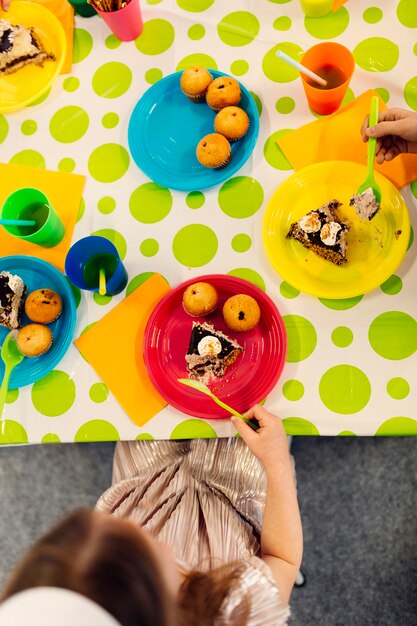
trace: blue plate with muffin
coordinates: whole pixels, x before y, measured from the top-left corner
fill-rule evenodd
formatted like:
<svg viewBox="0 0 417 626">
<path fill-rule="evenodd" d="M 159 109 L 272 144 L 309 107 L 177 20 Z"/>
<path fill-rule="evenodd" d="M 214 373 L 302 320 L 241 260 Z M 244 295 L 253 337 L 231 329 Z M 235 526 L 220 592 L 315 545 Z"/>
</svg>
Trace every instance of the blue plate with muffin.
<svg viewBox="0 0 417 626">
<path fill-rule="evenodd" d="M 2 280 L 0 293 L 1 307 L 9 300 L 10 288 L 7 283 L 11 280 L 14 292 L 16 284 L 21 287 L 21 282 L 14 277 L 20 278 L 26 288 L 25 292 L 22 297 L 15 298 L 16 304 L 12 313 L 12 323 L 15 324 L 15 315 L 19 316 L 19 328 L 25 327 L 36 322 L 28 317 L 25 311 L 25 307 L 29 294 L 39 290 L 50 290 L 59 296 L 62 303 L 62 310 L 55 313 L 58 317 L 49 323 L 45 322 L 41 325 L 49 328 L 52 333 L 52 343 L 49 348 L 45 343 L 46 351 L 38 356 L 25 358 L 16 366 L 11 375 L 9 389 L 15 389 L 36 382 L 50 372 L 59 363 L 66 353 L 72 341 L 76 320 L 76 308 L 74 296 L 70 286 L 64 275 L 57 269 L 47 262 L 35 257 L 22 255 L 8 256 L 0 258 L 0 274 L 5 271 L 7 280 Z M 0 344 L 2 345 L 5 338 L 11 329 L 0 324 Z M 0 382 L 4 375 L 4 363 L 0 358 Z M 31 316 L 38 318 L 32 312 Z"/>
<path fill-rule="evenodd" d="M 196 157 L 196 148 L 202 138 L 209 134 L 215 133 L 214 122 L 216 111 L 208 105 L 204 98 L 201 102 L 194 102 L 182 91 L 180 81 L 184 71 L 178 71 L 163 78 L 149 88 L 140 99 L 134 108 L 129 122 L 128 133 L 129 148 L 133 159 L 146 176 L 159 185 L 173 189 L 185 191 L 201 190 L 220 184 L 232 176 L 244 165 L 251 155 L 255 146 L 259 132 L 259 114 L 254 98 L 242 84 L 237 81 L 241 92 L 241 98 L 237 106 L 245 111 L 249 119 L 249 128 L 242 138 L 230 142 L 231 152 L 230 161 L 223 167 L 205 167 Z M 208 69 L 214 80 L 228 75 L 220 71 Z"/>
</svg>

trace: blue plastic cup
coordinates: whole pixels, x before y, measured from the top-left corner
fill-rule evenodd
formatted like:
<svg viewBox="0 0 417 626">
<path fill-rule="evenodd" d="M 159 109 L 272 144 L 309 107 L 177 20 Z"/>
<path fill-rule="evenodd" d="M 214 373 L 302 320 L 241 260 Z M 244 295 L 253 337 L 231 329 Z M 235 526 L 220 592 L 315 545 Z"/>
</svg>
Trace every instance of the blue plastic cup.
<svg viewBox="0 0 417 626">
<path fill-rule="evenodd" d="M 114 244 L 104 237 L 91 235 L 79 240 L 68 250 L 65 262 L 65 272 L 71 283 L 83 290 L 88 290 L 94 292 L 99 292 L 99 285 L 100 269 L 105 271 L 106 289 L 106 295 L 115 295 L 121 292 L 125 287 L 127 283 L 128 277 L 126 270 Z"/>
</svg>

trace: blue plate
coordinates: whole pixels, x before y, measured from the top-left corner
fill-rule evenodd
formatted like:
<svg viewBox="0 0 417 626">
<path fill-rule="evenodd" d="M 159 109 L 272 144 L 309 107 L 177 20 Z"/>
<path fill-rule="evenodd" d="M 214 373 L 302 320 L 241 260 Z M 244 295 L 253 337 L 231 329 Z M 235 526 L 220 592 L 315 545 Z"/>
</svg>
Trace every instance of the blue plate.
<svg viewBox="0 0 417 626">
<path fill-rule="evenodd" d="M 197 144 L 204 135 L 214 132 L 214 120 L 216 113 L 204 102 L 196 104 L 191 102 L 182 92 L 180 86 L 181 70 L 160 80 L 148 89 L 136 104 L 129 121 L 128 134 L 129 149 L 136 164 L 150 179 L 162 186 L 174 189 L 186 191 L 205 189 L 224 182 L 243 166 L 253 151 L 259 132 L 259 117 L 255 101 L 247 89 L 241 84 L 242 97 L 239 106 L 245 110 L 250 120 L 249 130 L 243 138 L 232 143 L 232 158 L 230 164 L 219 170 L 205 168 L 198 161 L 195 153 Z M 227 74 L 209 69 L 214 78 Z"/>
<path fill-rule="evenodd" d="M 54 266 L 40 259 L 29 256 L 8 256 L 0 258 L 0 271 L 7 271 L 21 277 L 27 287 L 27 294 L 37 289 L 48 288 L 58 292 L 63 302 L 63 310 L 61 316 L 54 322 L 48 325 L 52 331 L 54 339 L 51 347 L 45 354 L 32 358 L 26 358 L 16 366 L 11 375 L 9 389 L 15 389 L 33 383 L 49 373 L 58 363 L 62 359 L 71 343 L 76 323 L 76 307 L 74 297 L 71 288 L 64 275 L 59 272 Z M 0 325 L 0 344 L 2 345 L 5 337 L 11 331 Z M 4 363 L 0 358 L 0 381 L 4 375 Z M 23 313 L 22 326 L 32 322 Z"/>
</svg>

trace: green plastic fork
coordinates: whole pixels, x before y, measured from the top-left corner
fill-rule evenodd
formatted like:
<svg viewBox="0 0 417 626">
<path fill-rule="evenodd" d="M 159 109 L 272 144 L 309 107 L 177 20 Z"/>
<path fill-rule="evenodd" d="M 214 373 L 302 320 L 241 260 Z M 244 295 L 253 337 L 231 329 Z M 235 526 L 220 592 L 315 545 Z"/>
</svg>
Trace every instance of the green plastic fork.
<svg viewBox="0 0 417 626">
<path fill-rule="evenodd" d="M 17 365 L 24 359 L 24 356 L 18 349 L 16 341 L 17 331 L 11 331 L 5 338 L 1 350 L 1 357 L 5 365 L 4 377 L 0 389 L 0 418 L 1 418 L 3 411 L 8 390 L 9 379 L 14 368 Z"/>
<path fill-rule="evenodd" d="M 362 193 L 371 187 L 376 200 L 380 205 L 381 201 L 381 190 L 374 177 L 374 162 L 376 153 L 377 141 L 376 137 L 368 137 L 367 160 L 367 175 L 364 181 L 357 190 L 357 194 Z M 378 123 L 378 96 L 372 96 L 371 103 L 368 128 Z"/>
</svg>

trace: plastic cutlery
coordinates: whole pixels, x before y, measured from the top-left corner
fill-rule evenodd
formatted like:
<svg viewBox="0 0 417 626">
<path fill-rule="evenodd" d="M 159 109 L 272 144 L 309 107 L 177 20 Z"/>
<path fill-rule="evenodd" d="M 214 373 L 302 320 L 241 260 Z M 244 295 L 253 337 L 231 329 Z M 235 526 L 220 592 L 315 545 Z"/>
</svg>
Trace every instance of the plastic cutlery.
<svg viewBox="0 0 417 626">
<path fill-rule="evenodd" d="M 14 367 L 20 363 L 25 357 L 18 349 L 16 341 L 17 331 L 12 331 L 6 336 L 1 349 L 0 355 L 5 365 L 5 370 L 3 380 L 0 389 L 0 419 L 2 415 L 5 403 L 10 377 Z"/>
<path fill-rule="evenodd" d="M 374 137 L 368 137 L 367 160 L 367 175 L 363 183 L 358 188 L 356 193 L 358 194 L 362 193 L 371 187 L 375 198 L 380 205 L 381 201 L 381 190 L 374 177 L 374 162 L 376 153 L 377 139 Z M 378 96 L 372 96 L 371 103 L 368 128 L 378 123 Z"/>
</svg>

